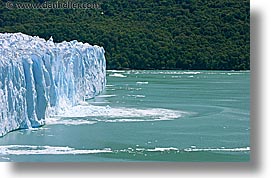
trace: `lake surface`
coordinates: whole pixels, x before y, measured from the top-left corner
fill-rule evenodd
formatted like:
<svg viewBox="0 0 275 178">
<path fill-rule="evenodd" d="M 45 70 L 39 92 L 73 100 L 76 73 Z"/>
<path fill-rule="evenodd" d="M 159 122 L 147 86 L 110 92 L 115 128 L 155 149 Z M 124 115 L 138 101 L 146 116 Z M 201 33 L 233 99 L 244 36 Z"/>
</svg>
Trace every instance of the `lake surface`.
<svg viewBox="0 0 275 178">
<path fill-rule="evenodd" d="M 165 71 L 153 70 L 147 71 L 133 70 L 131 71 L 107 71 L 107 86 L 105 91 L 99 96 L 66 111 L 57 116 L 47 119 L 47 124 L 41 128 L 15 131 L 0 138 L 0 161 L 33 162 L 112 162 L 145 161 L 235 161 L 250 161 L 250 71 L 183 71 L 177 70 Z"/>
</svg>

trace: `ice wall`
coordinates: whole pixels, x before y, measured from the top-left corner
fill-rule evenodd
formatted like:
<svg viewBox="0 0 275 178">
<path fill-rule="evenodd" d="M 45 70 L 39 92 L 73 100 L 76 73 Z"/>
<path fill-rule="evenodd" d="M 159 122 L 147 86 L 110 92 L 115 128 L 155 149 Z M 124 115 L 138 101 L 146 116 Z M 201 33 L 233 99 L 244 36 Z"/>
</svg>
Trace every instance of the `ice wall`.
<svg viewBox="0 0 275 178">
<path fill-rule="evenodd" d="M 54 43 L 51 38 L 47 41 L 38 37 L 34 37 L 19 33 L 0 33 L 0 136 L 4 135 L 8 132 L 16 129 L 25 128 L 38 127 L 44 124 L 46 118 L 72 106 L 78 104 L 86 99 L 91 98 L 98 94 L 105 88 L 106 80 L 106 63 L 104 55 L 104 48 L 97 46 L 92 46 L 86 43 L 84 44 L 75 40 L 70 42 Z"/>
</svg>

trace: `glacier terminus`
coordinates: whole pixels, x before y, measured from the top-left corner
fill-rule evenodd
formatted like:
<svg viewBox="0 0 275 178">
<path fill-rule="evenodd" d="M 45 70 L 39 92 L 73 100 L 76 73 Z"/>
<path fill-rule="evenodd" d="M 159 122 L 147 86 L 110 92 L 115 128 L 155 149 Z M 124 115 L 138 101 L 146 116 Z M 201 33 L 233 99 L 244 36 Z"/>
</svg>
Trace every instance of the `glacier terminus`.
<svg viewBox="0 0 275 178">
<path fill-rule="evenodd" d="M 46 40 L 35 36 L 31 36 L 20 33 L 0 33 L 0 137 L 11 131 L 18 129 L 38 127 L 44 125 L 47 118 L 82 102 L 97 95 L 104 90 L 106 83 L 106 61 L 104 55 L 104 51 L 103 47 L 93 46 L 87 43 L 79 42 L 75 40 L 68 42 L 55 43 L 52 38 Z"/>
</svg>

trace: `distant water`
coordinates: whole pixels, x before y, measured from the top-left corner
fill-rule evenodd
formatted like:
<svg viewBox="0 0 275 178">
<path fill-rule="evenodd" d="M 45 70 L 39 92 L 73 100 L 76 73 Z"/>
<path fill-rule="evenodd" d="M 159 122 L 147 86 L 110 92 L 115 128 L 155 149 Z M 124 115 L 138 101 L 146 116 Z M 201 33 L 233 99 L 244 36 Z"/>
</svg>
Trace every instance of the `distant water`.
<svg viewBox="0 0 275 178">
<path fill-rule="evenodd" d="M 0 161 L 33 162 L 31 161 L 52 162 L 106 162 L 147 161 L 249 161 L 250 155 L 250 127 L 249 123 L 250 113 L 250 71 L 244 71 L 159 71 L 155 70 L 145 71 L 136 70 L 128 71 L 114 71 L 107 72 L 107 86 L 105 92 L 101 95 L 54 117 L 47 119 L 47 125 L 37 129 L 13 131 L 0 139 Z"/>
</svg>

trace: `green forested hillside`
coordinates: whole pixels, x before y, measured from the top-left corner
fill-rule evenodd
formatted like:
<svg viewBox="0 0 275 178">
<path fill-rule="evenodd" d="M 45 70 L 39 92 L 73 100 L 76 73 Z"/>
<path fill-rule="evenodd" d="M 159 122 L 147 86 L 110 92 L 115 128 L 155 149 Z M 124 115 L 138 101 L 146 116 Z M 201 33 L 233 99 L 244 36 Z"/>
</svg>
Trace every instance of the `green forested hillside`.
<svg viewBox="0 0 275 178">
<path fill-rule="evenodd" d="M 20 32 L 31 35 L 36 35 L 48 39 L 51 35 L 56 42 L 76 39 L 81 41 L 99 45 L 105 48 L 108 69 L 119 69 L 123 68 L 140 69 L 213 69 L 238 70 L 249 69 L 249 53 L 250 49 L 249 20 L 250 16 L 249 7 L 249 0 L 99 0 L 93 2 L 100 3 L 100 9 L 9 9 L 5 7 L 6 0 L 1 0 L 0 15 L 0 32 Z M 43 2 L 43 0 L 29 1 L 25 0 L 24 2 Z M 18 0 L 13 2 L 23 2 Z M 82 2 L 92 2 L 87 0 Z"/>
</svg>

